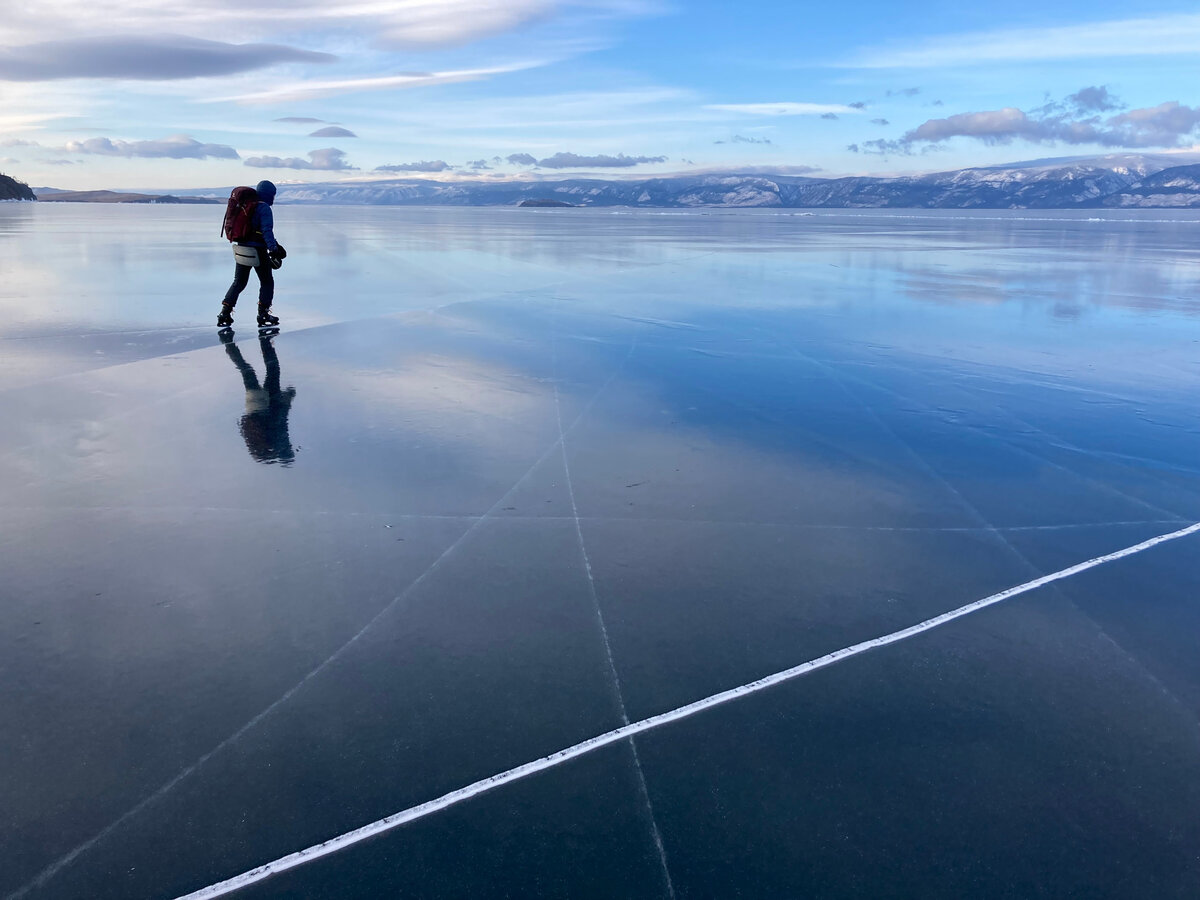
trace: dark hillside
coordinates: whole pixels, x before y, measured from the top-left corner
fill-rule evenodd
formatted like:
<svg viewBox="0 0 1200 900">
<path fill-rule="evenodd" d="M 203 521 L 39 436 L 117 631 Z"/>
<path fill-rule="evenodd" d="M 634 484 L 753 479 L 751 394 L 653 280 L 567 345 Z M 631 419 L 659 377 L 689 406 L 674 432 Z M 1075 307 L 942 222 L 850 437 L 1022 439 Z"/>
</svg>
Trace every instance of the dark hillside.
<svg viewBox="0 0 1200 900">
<path fill-rule="evenodd" d="M 29 186 L 6 175 L 0 173 L 0 200 L 23 200 L 32 201 L 37 199 Z"/>
<path fill-rule="evenodd" d="M 225 201 L 212 198 L 190 197 L 179 197 L 172 195 L 155 195 L 125 192 L 116 192 L 105 190 L 93 191 L 55 191 L 51 193 L 44 193 L 41 197 L 42 202 L 105 203 L 141 203 L 164 204 L 217 204 Z"/>
</svg>

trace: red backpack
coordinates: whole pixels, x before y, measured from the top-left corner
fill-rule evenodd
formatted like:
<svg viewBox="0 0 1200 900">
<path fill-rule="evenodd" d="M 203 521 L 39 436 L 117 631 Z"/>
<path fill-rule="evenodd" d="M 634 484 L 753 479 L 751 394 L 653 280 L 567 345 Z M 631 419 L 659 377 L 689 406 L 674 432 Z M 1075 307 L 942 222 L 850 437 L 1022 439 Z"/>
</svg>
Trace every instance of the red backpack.
<svg viewBox="0 0 1200 900">
<path fill-rule="evenodd" d="M 222 227 L 222 235 L 232 242 L 237 242 L 251 239 L 254 234 L 253 215 L 259 201 L 258 195 L 254 188 L 243 186 L 233 188 L 228 203 Z"/>
</svg>

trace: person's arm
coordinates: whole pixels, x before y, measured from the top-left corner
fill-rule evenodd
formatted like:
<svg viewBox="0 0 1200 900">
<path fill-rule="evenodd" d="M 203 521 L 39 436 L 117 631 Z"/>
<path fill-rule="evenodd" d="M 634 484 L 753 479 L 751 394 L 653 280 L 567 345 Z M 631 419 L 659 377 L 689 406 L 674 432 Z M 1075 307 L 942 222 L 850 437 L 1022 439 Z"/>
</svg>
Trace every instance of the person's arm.
<svg viewBox="0 0 1200 900">
<path fill-rule="evenodd" d="M 259 216 L 260 229 L 265 243 L 269 251 L 277 249 L 278 243 L 273 233 L 273 214 L 270 206 L 264 203 L 260 202 L 257 208 Z"/>
</svg>

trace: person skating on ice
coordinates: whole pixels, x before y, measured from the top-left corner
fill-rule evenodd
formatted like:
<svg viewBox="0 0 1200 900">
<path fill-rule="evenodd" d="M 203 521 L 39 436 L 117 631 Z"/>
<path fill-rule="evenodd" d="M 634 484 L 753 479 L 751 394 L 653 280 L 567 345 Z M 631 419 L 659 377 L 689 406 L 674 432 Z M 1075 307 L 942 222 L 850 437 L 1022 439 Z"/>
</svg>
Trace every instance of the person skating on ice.
<svg viewBox="0 0 1200 900">
<path fill-rule="evenodd" d="M 224 298 L 217 322 L 218 326 L 227 327 L 233 324 L 232 314 L 240 294 L 248 285 L 251 268 L 257 273 L 260 282 L 258 304 L 257 324 L 261 327 L 277 326 L 280 320 L 271 314 L 274 289 L 273 269 L 278 268 L 287 253 L 276 239 L 273 230 L 273 217 L 272 206 L 276 193 L 276 186 L 271 181 L 263 180 L 254 187 L 259 198 L 251 216 L 248 236 L 236 240 L 238 247 L 253 248 L 257 254 L 256 265 L 243 264 L 240 260 L 236 263 L 234 280 Z"/>
</svg>

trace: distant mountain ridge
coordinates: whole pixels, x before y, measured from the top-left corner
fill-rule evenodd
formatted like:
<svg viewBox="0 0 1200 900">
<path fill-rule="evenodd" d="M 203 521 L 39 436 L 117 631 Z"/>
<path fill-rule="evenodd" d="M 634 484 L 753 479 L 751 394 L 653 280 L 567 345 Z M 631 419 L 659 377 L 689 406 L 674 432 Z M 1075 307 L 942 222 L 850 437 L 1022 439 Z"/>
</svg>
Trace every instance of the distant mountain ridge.
<svg viewBox="0 0 1200 900">
<path fill-rule="evenodd" d="M 221 202 L 215 198 L 201 197 L 181 197 L 169 194 L 157 195 L 127 192 L 115 192 L 106 190 L 86 191 L 67 191 L 39 188 L 37 199 L 43 202 L 104 203 L 181 204 L 213 204 Z"/>
<path fill-rule="evenodd" d="M 1200 206 L 1200 165 L 1186 165 L 1161 170 L 1105 198 L 1104 206 L 1129 208 L 1192 208 Z"/>
<path fill-rule="evenodd" d="M 800 208 L 1055 209 L 1088 208 L 1200 208 L 1200 164 L 1168 165 L 1179 157 L 1124 155 L 1106 157 L 1032 161 L 1002 166 L 889 178 L 864 176 L 833 178 L 748 174 L 715 174 L 614 181 L 586 178 L 559 181 L 443 182 L 416 179 L 347 183 L 281 185 L 280 198 L 285 202 L 389 205 L 517 206 L 528 200 L 553 198 L 576 207 L 692 208 Z"/>
<path fill-rule="evenodd" d="M 911 176 L 885 177 L 860 176 L 835 178 L 753 174 L 705 174 L 626 180 L 587 178 L 517 181 L 442 181 L 415 179 L 289 184 L 278 185 L 281 202 L 316 204 L 431 206 L 543 206 L 663 208 L 1002 209 L 1200 208 L 1200 157 L 1195 154 L 1112 154 L 1104 156 L 1033 160 L 1005 165 Z M 157 198 L 161 202 L 224 202 L 230 188 L 172 191 L 174 196 Z M 77 192 L 79 200 L 97 201 L 99 192 Z M 45 196 L 48 201 L 68 199 L 61 194 Z"/>
</svg>

